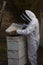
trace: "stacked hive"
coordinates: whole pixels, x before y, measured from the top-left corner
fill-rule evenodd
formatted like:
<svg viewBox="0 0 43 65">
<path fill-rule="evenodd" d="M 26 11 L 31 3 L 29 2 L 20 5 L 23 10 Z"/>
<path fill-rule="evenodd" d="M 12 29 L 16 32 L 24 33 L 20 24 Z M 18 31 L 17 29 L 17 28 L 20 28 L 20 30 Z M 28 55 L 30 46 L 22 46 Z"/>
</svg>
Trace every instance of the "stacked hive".
<svg viewBox="0 0 43 65">
<path fill-rule="evenodd" d="M 24 65 L 26 62 L 26 41 L 25 37 L 20 35 L 16 35 L 16 36 L 11 37 L 13 36 L 7 36 L 7 49 L 8 61 L 8 65 L 13 65 L 11 64 L 16 65 Z M 16 29 L 18 29 L 22 28 L 22 25 L 17 24 L 13 23 L 6 29 L 6 32 L 10 32 Z"/>
<path fill-rule="evenodd" d="M 7 49 L 8 61 L 8 65 L 22 65 L 26 64 L 26 45 L 24 36 L 17 36 L 15 37 L 7 37 Z"/>
</svg>

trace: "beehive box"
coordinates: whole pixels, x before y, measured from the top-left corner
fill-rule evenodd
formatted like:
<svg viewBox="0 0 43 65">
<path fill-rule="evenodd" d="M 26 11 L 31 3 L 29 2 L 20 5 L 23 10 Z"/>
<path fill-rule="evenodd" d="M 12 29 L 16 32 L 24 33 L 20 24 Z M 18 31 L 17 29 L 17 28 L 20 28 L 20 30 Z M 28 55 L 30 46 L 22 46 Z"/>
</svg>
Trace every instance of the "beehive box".
<svg viewBox="0 0 43 65">
<path fill-rule="evenodd" d="M 26 47 L 25 37 L 23 36 L 17 36 L 13 37 L 9 36 L 7 38 L 7 50 L 19 50 L 25 47 Z"/>
<path fill-rule="evenodd" d="M 27 60 L 26 62 L 26 40 L 24 36 L 17 36 L 13 37 L 11 36 L 7 36 L 7 53 L 8 61 L 8 65 L 13 65 L 11 64 L 16 65 L 22 65 L 26 64 Z"/>
<path fill-rule="evenodd" d="M 9 58 L 8 61 L 8 65 L 25 65 L 26 63 L 26 56 L 23 57 L 19 59 L 13 58 L 15 59 Z"/>
<path fill-rule="evenodd" d="M 16 51 L 12 51 L 10 50 L 7 52 L 8 58 L 15 58 L 19 59 L 24 56 L 26 56 L 26 48 L 22 48 L 21 50 Z"/>
</svg>

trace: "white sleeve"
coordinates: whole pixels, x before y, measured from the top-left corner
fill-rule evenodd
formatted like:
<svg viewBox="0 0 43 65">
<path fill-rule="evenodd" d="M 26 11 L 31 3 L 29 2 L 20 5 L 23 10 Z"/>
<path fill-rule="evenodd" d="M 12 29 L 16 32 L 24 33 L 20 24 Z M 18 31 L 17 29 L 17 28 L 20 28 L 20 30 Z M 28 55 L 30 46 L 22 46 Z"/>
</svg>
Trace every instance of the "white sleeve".
<svg viewBox="0 0 43 65">
<path fill-rule="evenodd" d="M 17 30 L 17 33 L 20 34 L 28 35 L 30 33 L 34 30 L 35 26 L 34 22 L 31 22 L 27 27 L 27 28 L 23 30 L 21 29 L 22 30 Z"/>
</svg>

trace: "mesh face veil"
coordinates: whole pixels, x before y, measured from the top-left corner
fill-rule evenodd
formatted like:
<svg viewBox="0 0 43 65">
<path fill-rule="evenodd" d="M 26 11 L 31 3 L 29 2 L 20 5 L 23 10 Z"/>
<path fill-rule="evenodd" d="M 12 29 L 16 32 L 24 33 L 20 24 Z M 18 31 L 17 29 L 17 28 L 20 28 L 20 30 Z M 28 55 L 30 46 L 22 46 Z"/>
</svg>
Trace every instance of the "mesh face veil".
<svg viewBox="0 0 43 65">
<path fill-rule="evenodd" d="M 22 18 L 22 21 L 23 19 L 25 23 L 28 23 L 33 20 L 28 16 L 26 12 L 25 11 L 22 13 L 23 14 L 19 16 Z"/>
</svg>

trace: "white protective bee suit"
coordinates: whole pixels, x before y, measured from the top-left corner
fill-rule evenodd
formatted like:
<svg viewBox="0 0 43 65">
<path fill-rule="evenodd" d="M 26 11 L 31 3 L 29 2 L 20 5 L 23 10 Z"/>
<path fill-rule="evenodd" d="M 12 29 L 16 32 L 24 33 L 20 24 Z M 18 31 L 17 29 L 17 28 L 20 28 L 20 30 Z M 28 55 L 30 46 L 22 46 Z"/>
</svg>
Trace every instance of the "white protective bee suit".
<svg viewBox="0 0 43 65">
<path fill-rule="evenodd" d="M 38 20 L 33 12 L 29 11 L 30 10 L 25 10 L 25 12 L 31 19 L 30 23 L 29 23 L 25 29 L 23 29 L 17 30 L 18 35 L 19 34 L 22 34 L 27 36 L 28 48 L 28 57 L 31 64 L 32 65 L 37 65 L 37 51 L 39 44 L 39 37 L 40 39 L 39 32 L 39 24 Z M 26 16 L 26 18 L 27 18 L 27 17 Z"/>
</svg>

